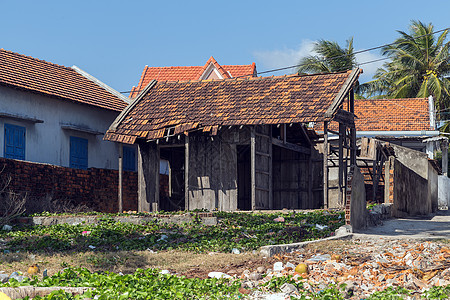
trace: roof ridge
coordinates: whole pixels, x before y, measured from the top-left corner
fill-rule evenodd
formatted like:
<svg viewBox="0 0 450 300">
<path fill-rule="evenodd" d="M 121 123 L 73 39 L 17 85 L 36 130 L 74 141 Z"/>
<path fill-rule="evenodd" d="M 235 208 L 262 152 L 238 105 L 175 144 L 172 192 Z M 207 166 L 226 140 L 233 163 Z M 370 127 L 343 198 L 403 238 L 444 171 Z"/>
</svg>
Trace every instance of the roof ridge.
<svg viewBox="0 0 450 300">
<path fill-rule="evenodd" d="M 5 48 L 0 48 L 0 51 L 4 51 L 9 53 L 15 55 L 23 57 L 37 61 L 38 61 L 51 65 L 58 67 L 64 68 L 70 70 L 71 70 L 71 68 L 63 65 L 61 65 L 51 62 L 41 59 L 36 58 L 28 55 L 23 54 L 9 50 L 3 49 Z"/>
<path fill-rule="evenodd" d="M 125 103 L 129 104 L 128 100 L 129 98 L 123 95 L 111 87 L 101 81 L 75 65 L 70 68 L 73 70 L 99 86 L 108 92 L 114 95 L 125 102 Z"/>
</svg>

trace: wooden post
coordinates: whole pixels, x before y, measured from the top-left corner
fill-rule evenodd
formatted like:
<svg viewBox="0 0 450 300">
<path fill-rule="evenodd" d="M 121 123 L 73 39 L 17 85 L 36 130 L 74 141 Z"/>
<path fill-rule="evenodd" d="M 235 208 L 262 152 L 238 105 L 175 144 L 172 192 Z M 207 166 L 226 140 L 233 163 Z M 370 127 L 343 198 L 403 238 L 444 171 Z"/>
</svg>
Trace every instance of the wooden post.
<svg viewBox="0 0 450 300">
<path fill-rule="evenodd" d="M 340 206 L 344 205 L 344 193 L 343 189 L 344 185 L 344 177 L 343 179 L 344 172 L 344 168 L 346 168 L 346 166 L 344 166 L 344 158 L 343 160 L 344 153 L 343 148 L 346 137 L 346 129 L 344 124 L 340 123 L 339 124 L 339 135 L 338 164 L 338 195 L 339 199 L 338 200 L 338 205 Z"/>
<path fill-rule="evenodd" d="M 269 142 L 268 140 L 269 146 L 269 159 L 268 157 L 269 163 L 269 188 L 269 209 L 273 209 L 273 179 L 272 181 L 273 175 L 273 155 L 272 136 L 271 127 L 269 124 L 268 136 L 269 134 Z"/>
<path fill-rule="evenodd" d="M 256 163 L 255 165 L 256 150 L 255 128 L 254 126 L 253 126 L 252 125 L 251 132 L 251 183 L 251 209 L 254 210 L 256 209 Z"/>
<path fill-rule="evenodd" d="M 189 136 L 187 135 L 185 135 L 185 161 L 184 165 L 185 173 L 184 180 L 185 178 L 185 210 L 188 211 L 189 211 L 189 165 Z"/>
<path fill-rule="evenodd" d="M 312 145 L 310 146 L 311 152 L 310 156 L 309 154 L 308 163 L 308 168 L 309 172 L 308 181 L 308 209 L 312 209 L 313 207 L 314 202 L 313 199 L 313 180 L 314 176 L 313 171 L 313 166 L 312 159 L 313 147 Z"/>
<path fill-rule="evenodd" d="M 160 198 L 159 194 L 160 188 L 160 146 L 156 144 L 156 149 L 154 165 L 155 187 L 155 196 L 154 201 L 152 204 L 152 211 L 155 212 L 159 211 L 160 203 Z"/>
<path fill-rule="evenodd" d="M 328 185 L 328 123 L 326 120 L 324 123 L 324 133 L 323 154 L 323 186 L 324 200 L 323 202 L 324 208 L 328 208 L 329 204 Z"/>
<path fill-rule="evenodd" d="M 384 198 L 384 202 L 385 204 L 389 204 L 390 200 L 389 201 L 390 193 L 390 174 L 391 164 L 393 161 L 392 156 L 389 156 L 385 163 L 385 183 Z"/>
<path fill-rule="evenodd" d="M 121 213 L 122 213 L 123 209 L 123 190 L 122 186 L 123 182 L 123 145 L 121 142 L 119 145 L 119 161 L 118 180 L 118 212 Z"/>
<path fill-rule="evenodd" d="M 442 169 L 443 175 L 447 176 L 448 172 L 448 139 L 446 139 L 441 143 L 442 155 Z"/>
<path fill-rule="evenodd" d="M 150 211 L 150 207 L 148 201 L 146 184 L 145 175 L 148 159 L 148 154 L 149 148 L 147 144 L 144 142 L 138 144 L 138 212 Z"/>
</svg>

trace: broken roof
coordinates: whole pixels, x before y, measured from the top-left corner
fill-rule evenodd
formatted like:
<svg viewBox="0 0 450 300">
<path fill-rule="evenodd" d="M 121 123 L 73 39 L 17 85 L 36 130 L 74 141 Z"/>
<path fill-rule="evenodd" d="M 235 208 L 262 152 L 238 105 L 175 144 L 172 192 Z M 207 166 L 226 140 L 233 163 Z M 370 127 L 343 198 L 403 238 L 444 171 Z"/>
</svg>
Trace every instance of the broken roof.
<svg viewBox="0 0 450 300">
<path fill-rule="evenodd" d="M 257 75 L 255 62 L 249 65 L 219 65 L 215 59 L 211 56 L 204 66 L 186 66 L 164 67 L 151 67 L 145 66 L 140 79 L 138 86 L 131 89 L 130 98 L 138 96 L 139 92 L 149 84 L 151 80 L 166 81 L 185 81 L 207 79 L 207 72 L 212 66 L 220 74 L 220 78 L 215 78 L 218 79 L 233 78 L 247 76 L 253 77 Z"/>
<path fill-rule="evenodd" d="M 427 98 L 403 98 L 401 99 L 355 99 L 354 104 L 355 116 L 355 124 L 357 131 L 409 131 L 432 130 L 430 123 L 429 104 Z"/>
<path fill-rule="evenodd" d="M 151 82 L 132 104 L 124 110 L 111 126 L 104 138 L 107 140 L 133 144 L 137 138 L 149 140 L 165 137 L 166 130 L 173 127 L 173 134 L 185 133 L 191 130 L 201 129 L 216 134 L 219 126 L 271 124 L 326 121 L 332 118 L 335 110 L 330 111 L 330 107 L 338 107 L 358 78 L 360 70 L 354 70 L 345 72 L 310 75 L 294 75 L 279 77 L 255 77 L 238 79 L 212 80 L 184 82 Z"/>
<path fill-rule="evenodd" d="M 98 80 L 76 67 L 71 68 L 55 64 L 49 62 L 2 49 L 0 49 L 0 85 L 7 86 L 48 96 L 84 104 L 92 105 L 110 110 L 120 111 L 127 106 L 127 98 Z"/>
</svg>

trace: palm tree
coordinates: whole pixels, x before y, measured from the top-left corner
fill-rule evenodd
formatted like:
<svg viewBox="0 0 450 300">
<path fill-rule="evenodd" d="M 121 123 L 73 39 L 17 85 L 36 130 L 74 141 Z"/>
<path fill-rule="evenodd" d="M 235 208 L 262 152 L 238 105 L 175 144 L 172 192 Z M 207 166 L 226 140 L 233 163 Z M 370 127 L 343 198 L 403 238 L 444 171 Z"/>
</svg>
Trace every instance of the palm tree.
<svg viewBox="0 0 450 300">
<path fill-rule="evenodd" d="M 360 91 L 364 92 L 369 96 L 377 95 L 392 98 L 425 97 L 432 95 L 436 101 L 437 107 L 442 108 L 449 104 L 450 96 L 450 82 L 448 78 L 450 74 L 450 57 L 449 52 L 450 42 L 445 42 L 449 30 L 443 31 L 441 35 L 436 38 L 433 34 L 433 26 L 431 23 L 427 25 L 419 21 L 412 21 L 409 34 L 399 30 L 400 37 L 392 44 L 382 48 L 382 54 L 390 58 L 390 61 L 384 64 L 382 68 L 379 68 L 374 76 L 374 80 L 360 86 Z"/>
<path fill-rule="evenodd" d="M 346 48 L 341 48 L 337 42 L 324 40 L 320 40 L 314 43 L 313 51 L 317 54 L 305 57 L 300 60 L 298 69 L 297 70 L 299 74 L 304 73 L 322 73 L 343 71 L 352 69 L 357 66 L 355 56 L 353 53 L 354 50 L 353 45 L 353 38 L 351 38 L 346 41 Z"/>
</svg>

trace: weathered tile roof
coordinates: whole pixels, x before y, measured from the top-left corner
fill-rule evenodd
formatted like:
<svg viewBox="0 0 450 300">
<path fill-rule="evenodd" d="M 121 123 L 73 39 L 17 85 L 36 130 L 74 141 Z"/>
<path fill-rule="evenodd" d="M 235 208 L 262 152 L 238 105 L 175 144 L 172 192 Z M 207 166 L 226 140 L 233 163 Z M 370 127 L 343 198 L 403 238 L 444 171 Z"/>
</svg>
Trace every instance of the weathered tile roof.
<svg viewBox="0 0 450 300">
<path fill-rule="evenodd" d="M 406 99 L 355 99 L 355 124 L 357 131 L 409 131 L 432 130 L 430 126 L 429 107 L 428 98 L 408 98 Z"/>
<path fill-rule="evenodd" d="M 128 105 L 121 96 L 115 91 L 91 77 L 81 74 L 72 68 L 70 68 L 2 49 L 0 49 L 0 85 L 8 86 L 52 97 L 95 106 L 111 110 L 120 111 Z"/>
<path fill-rule="evenodd" d="M 219 126 L 292 123 L 301 122 L 324 121 L 326 112 L 336 98 L 341 97 L 341 90 L 348 86 L 352 86 L 358 77 L 353 71 L 336 73 L 300 76 L 296 75 L 280 77 L 254 77 L 250 78 L 183 82 L 158 82 L 146 92 L 136 99 L 116 120 L 105 135 L 105 139 L 127 143 L 134 143 L 135 139 L 139 138 L 151 140 L 164 137 L 168 128 L 173 128 L 173 135 L 196 129 L 201 129 L 216 134 Z"/>
<path fill-rule="evenodd" d="M 216 67 L 224 78 L 240 77 L 247 76 L 256 76 L 256 67 L 255 63 L 248 65 L 219 65 L 213 57 L 211 57 L 204 66 L 187 66 L 165 67 L 151 67 L 145 66 L 140 79 L 138 86 L 133 88 L 130 94 L 130 98 L 136 97 L 142 89 L 143 90 L 151 80 L 166 81 L 183 81 L 198 80 L 211 62 Z"/>
</svg>

